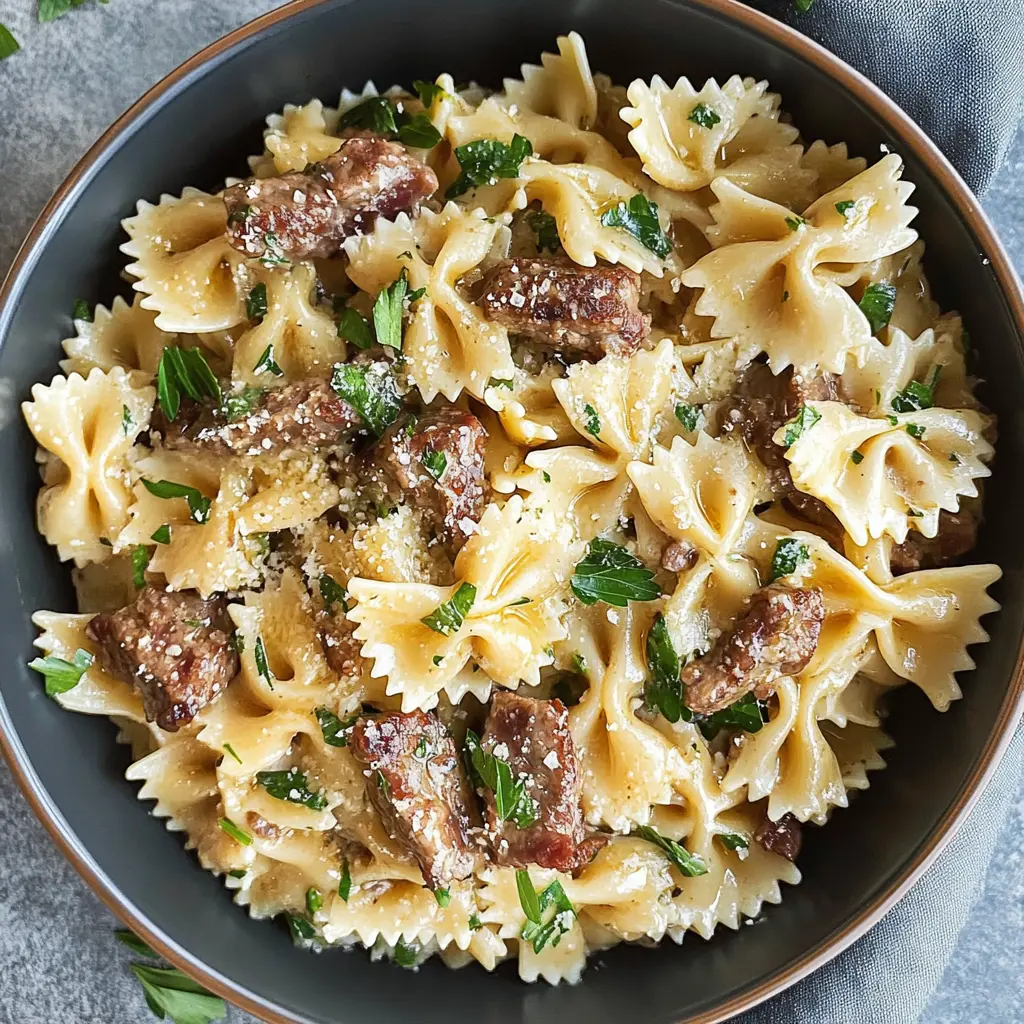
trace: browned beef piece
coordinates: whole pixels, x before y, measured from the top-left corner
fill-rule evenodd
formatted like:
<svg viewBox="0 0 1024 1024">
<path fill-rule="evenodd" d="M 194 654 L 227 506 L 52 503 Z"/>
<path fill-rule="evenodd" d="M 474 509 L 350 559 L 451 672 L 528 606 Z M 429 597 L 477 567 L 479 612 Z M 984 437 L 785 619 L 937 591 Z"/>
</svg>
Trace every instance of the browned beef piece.
<svg viewBox="0 0 1024 1024">
<path fill-rule="evenodd" d="M 681 572 L 693 568 L 698 561 L 699 553 L 696 547 L 684 538 L 672 542 L 663 550 L 661 557 L 661 565 L 664 569 L 675 572 Z"/>
<path fill-rule="evenodd" d="M 607 836 L 586 833 L 581 805 L 582 781 L 579 763 L 568 726 L 568 711 L 561 701 L 533 699 L 501 689 L 493 696 L 481 748 L 509 764 L 514 782 L 523 781 L 526 794 L 533 802 L 536 821 L 521 829 L 513 819 L 503 821 L 498 818 L 493 791 L 484 790 L 487 807 L 487 829 L 497 862 L 522 868 L 530 864 L 572 873 L 586 865 L 607 841 Z"/>
<path fill-rule="evenodd" d="M 317 631 L 329 667 L 339 675 L 348 678 L 358 676 L 361 664 L 360 648 L 362 643 L 354 638 L 355 623 L 348 620 L 342 611 L 321 609 L 316 615 Z"/>
<path fill-rule="evenodd" d="M 252 455 L 278 454 L 288 451 L 314 451 L 338 445 L 361 429 L 363 424 L 357 412 L 339 397 L 326 380 L 319 378 L 308 378 L 254 395 L 237 419 L 227 419 L 232 409 L 228 403 L 216 409 L 183 398 L 177 418 L 172 422 L 157 407 L 151 429 L 162 434 L 164 447 L 177 450 L 199 450 L 220 455 Z"/>
<path fill-rule="evenodd" d="M 770 696 L 779 677 L 800 672 L 808 663 L 815 652 L 824 615 L 824 605 L 820 589 L 793 587 L 778 583 L 764 587 L 754 594 L 748 609 L 729 632 L 722 635 L 710 651 L 686 665 L 681 674 L 686 694 L 686 704 L 695 713 L 706 715 L 723 709 L 751 691 L 761 700 Z"/>
<path fill-rule="evenodd" d="M 245 180 L 225 189 L 224 198 L 228 213 L 228 237 L 233 247 L 246 256 L 274 260 L 296 260 L 327 257 L 337 252 L 346 238 L 370 231 L 378 215 L 392 220 L 399 212 L 412 212 L 439 187 L 434 171 L 412 158 L 403 146 L 371 134 L 346 139 L 336 153 L 300 172 L 291 172 L 278 177 Z"/>
<path fill-rule="evenodd" d="M 162 588 L 149 585 L 140 591 L 134 603 L 117 611 L 96 615 L 85 628 L 88 636 L 100 645 L 99 662 L 103 670 L 134 686 L 142 697 L 147 720 L 156 722 L 162 729 L 173 732 L 188 722 L 228 686 L 240 667 L 238 655 L 230 642 L 232 627 L 224 597 L 204 599 L 194 591 L 169 592 Z"/>
<path fill-rule="evenodd" d="M 433 889 L 447 887 L 452 880 L 468 877 L 475 868 L 475 855 L 468 834 L 470 824 L 464 783 L 455 742 L 434 714 L 417 711 L 409 713 L 392 712 L 357 720 L 348 743 L 354 756 L 366 766 L 366 791 L 390 834 L 407 848 L 421 868 L 427 884 Z"/>
<path fill-rule="evenodd" d="M 790 813 L 786 813 L 776 823 L 766 816 L 754 835 L 755 839 L 765 850 L 783 857 L 794 862 L 800 851 L 802 840 L 802 827 L 798 819 Z"/>
<path fill-rule="evenodd" d="M 828 373 L 818 377 L 806 378 L 789 368 L 775 376 L 767 364 L 753 363 L 745 372 L 735 395 L 724 405 L 722 413 L 722 430 L 739 431 L 749 447 L 758 457 L 768 472 L 770 486 L 774 495 L 780 498 L 795 491 L 785 455 L 786 449 L 772 440 L 779 427 L 795 417 L 802 405 L 809 401 L 830 401 L 838 399 L 838 380 Z"/>
<path fill-rule="evenodd" d="M 417 419 L 407 417 L 399 420 L 387 430 L 374 447 L 370 457 L 369 481 L 390 497 L 430 511 L 450 551 L 459 550 L 480 520 L 487 502 L 484 463 L 487 433 L 482 424 L 475 416 L 452 405 L 445 405 L 428 411 Z"/>
<path fill-rule="evenodd" d="M 607 353 L 627 356 L 635 352 L 650 331 L 651 317 L 639 311 L 640 277 L 632 271 L 617 265 L 581 267 L 565 256 L 506 259 L 496 265 L 482 281 L 479 303 L 489 319 L 553 347 L 596 359 Z"/>
<path fill-rule="evenodd" d="M 893 574 L 898 575 L 922 569 L 935 568 L 950 564 L 971 550 L 976 543 L 977 523 L 975 517 L 965 510 L 953 513 L 942 510 L 939 516 L 938 532 L 934 538 L 928 538 L 912 529 L 903 543 L 892 547 L 890 554 L 890 566 Z"/>
</svg>

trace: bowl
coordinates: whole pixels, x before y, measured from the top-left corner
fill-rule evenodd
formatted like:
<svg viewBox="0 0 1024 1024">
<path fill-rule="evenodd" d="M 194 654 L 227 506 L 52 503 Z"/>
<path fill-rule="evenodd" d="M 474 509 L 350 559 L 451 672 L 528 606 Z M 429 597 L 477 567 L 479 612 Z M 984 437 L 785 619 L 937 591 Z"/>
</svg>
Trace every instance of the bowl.
<svg viewBox="0 0 1024 1024">
<path fill-rule="evenodd" d="M 719 1021 L 771 996 L 840 952 L 882 916 L 934 859 L 979 795 L 1024 708 L 1020 645 L 1024 618 L 1024 543 L 1013 541 L 1024 478 L 1010 468 L 1024 462 L 1024 425 L 1018 397 L 1024 387 L 1024 299 L 1011 267 L 973 195 L 914 123 L 863 77 L 799 34 L 732 0 L 632 0 L 626 12 L 615 0 L 500 3 L 489 0 L 449 0 L 429 18 L 412 0 L 298 0 L 240 29 L 203 51 L 157 85 L 95 144 L 50 201 L 19 253 L 0 297 L 0 743 L 28 800 L 70 860 L 108 906 L 164 955 L 226 998 L 270 1022 L 361 1024 L 405 1021 L 430 1024 L 471 1017 L 492 1024 Z M 52 377 L 74 299 L 123 293 L 120 221 L 136 203 L 191 184 L 214 191 L 258 149 L 264 116 L 290 102 L 329 96 L 373 78 L 381 87 L 449 71 L 459 80 L 497 84 L 573 28 L 585 37 L 593 66 L 626 83 L 635 76 L 723 78 L 735 72 L 767 78 L 807 137 L 849 142 L 851 152 L 872 159 L 883 146 L 902 154 L 920 212 L 916 225 L 928 245 L 927 268 L 941 306 L 959 309 L 974 333 L 984 402 L 999 416 L 1001 438 L 977 558 L 1000 562 L 1006 574 L 994 593 L 1003 610 L 986 621 L 993 641 L 974 650 L 978 669 L 960 676 L 965 698 L 941 716 L 914 687 L 897 692 L 888 726 L 897 741 L 884 776 L 822 829 L 810 830 L 800 862 L 805 881 L 766 910 L 758 926 L 653 949 L 622 945 L 596 958 L 577 987 L 525 986 L 505 967 L 490 975 L 476 966 L 454 973 L 432 960 L 414 974 L 358 950 L 314 956 L 295 948 L 279 924 L 252 921 L 137 798 L 137 787 L 122 778 L 128 760 L 108 721 L 64 713 L 24 665 L 32 654 L 33 610 L 74 608 L 69 574 L 35 531 L 35 448 L 16 408 L 34 383 Z"/>
</svg>

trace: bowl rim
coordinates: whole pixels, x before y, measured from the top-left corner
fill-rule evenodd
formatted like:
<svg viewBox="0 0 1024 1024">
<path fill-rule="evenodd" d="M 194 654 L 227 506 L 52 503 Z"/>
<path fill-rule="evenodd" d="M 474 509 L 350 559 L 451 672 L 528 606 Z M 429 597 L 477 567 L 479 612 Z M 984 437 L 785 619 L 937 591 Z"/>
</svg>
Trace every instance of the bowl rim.
<svg viewBox="0 0 1024 1024">
<path fill-rule="evenodd" d="M 680 1020 L 677 1024 L 718 1024 L 775 996 L 830 961 L 873 927 L 912 887 L 946 847 L 981 796 L 1012 739 L 1016 722 L 1024 716 L 1024 639 L 1022 635 L 1009 684 L 992 731 L 971 772 L 942 818 L 904 868 L 842 927 L 766 979 L 717 1006 Z M 902 147 L 907 147 L 921 160 L 979 242 L 979 258 L 988 258 L 1020 337 L 1024 339 L 1024 287 L 980 203 L 939 148 L 897 104 L 865 76 L 807 36 L 764 13 L 734 0 L 669 0 L 700 7 L 766 37 L 831 76 L 883 121 Z M 42 785 L 20 741 L 6 707 L 0 697 L 0 749 L 30 807 L 74 868 L 110 911 L 168 961 L 189 974 L 213 992 L 269 1024 L 308 1024 L 309 1019 L 285 1011 L 201 962 L 143 916 L 122 894 L 78 839 Z M 34 222 L 0 286 L 0 342 L 5 331 L 7 303 L 35 262 L 35 255 L 48 243 L 50 223 L 76 200 L 75 189 L 112 145 L 159 105 L 168 94 L 187 88 L 189 77 L 243 43 L 305 11 L 336 0 L 293 0 L 235 29 L 193 55 L 151 87 L 103 133 L 71 170 Z"/>
</svg>

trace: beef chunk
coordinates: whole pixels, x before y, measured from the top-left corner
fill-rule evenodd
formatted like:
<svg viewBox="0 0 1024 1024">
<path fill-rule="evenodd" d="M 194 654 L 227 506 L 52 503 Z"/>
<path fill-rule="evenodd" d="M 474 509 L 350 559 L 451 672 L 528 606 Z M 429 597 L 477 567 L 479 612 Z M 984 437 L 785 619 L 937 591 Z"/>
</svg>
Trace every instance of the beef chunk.
<svg viewBox="0 0 1024 1024">
<path fill-rule="evenodd" d="M 218 455 L 254 455 L 277 454 L 289 451 L 313 451 L 336 446 L 359 431 L 363 425 L 359 414 L 338 396 L 325 379 L 308 378 L 250 396 L 230 420 L 232 409 L 230 400 L 217 409 L 183 398 L 177 418 L 171 423 L 157 408 L 151 429 L 162 434 L 164 447 L 176 450 L 194 451 L 199 450 Z"/>
<path fill-rule="evenodd" d="M 228 237 L 233 247 L 248 257 L 272 260 L 297 260 L 328 257 L 336 253 L 346 238 L 370 231 L 378 215 L 392 220 L 400 212 L 415 212 L 421 202 L 439 187 L 434 171 L 413 159 L 402 145 L 368 134 L 346 139 L 336 153 L 300 172 L 291 172 L 278 177 L 245 180 L 225 189 L 224 198 L 228 213 Z"/>
<path fill-rule="evenodd" d="M 950 564 L 971 550 L 976 543 L 977 523 L 973 515 L 963 509 L 955 514 L 944 510 L 939 513 L 938 532 L 934 538 L 927 538 L 918 531 L 911 530 L 903 543 L 892 547 L 890 554 L 890 566 L 893 574 L 898 575 L 922 569 L 935 568 Z"/>
<path fill-rule="evenodd" d="M 672 542 L 663 550 L 661 557 L 661 565 L 664 569 L 675 572 L 681 572 L 693 568 L 699 559 L 699 552 L 693 544 L 683 538 Z"/>
<path fill-rule="evenodd" d="M 786 813 L 775 823 L 767 815 L 755 834 L 755 840 L 766 850 L 794 862 L 800 851 L 802 840 L 802 831 L 801 822 L 790 813 Z"/>
<path fill-rule="evenodd" d="M 565 257 L 535 257 L 503 260 L 482 281 L 480 304 L 489 319 L 556 349 L 597 359 L 607 353 L 627 356 L 635 352 L 650 331 L 651 317 L 639 311 L 640 279 L 636 273 L 618 265 L 582 267 Z"/>
<path fill-rule="evenodd" d="M 361 664 L 360 648 L 362 643 L 354 638 L 354 632 L 357 624 L 347 619 L 343 611 L 321 609 L 316 615 L 317 632 L 329 667 L 340 676 L 347 678 L 353 678 L 359 675 Z"/>
<path fill-rule="evenodd" d="M 522 867 L 532 864 L 567 872 L 576 872 L 590 861 L 608 840 L 603 834 L 586 834 L 581 805 L 582 780 L 578 760 L 568 725 L 568 711 L 560 700 L 540 700 L 525 697 L 510 691 L 500 690 L 494 694 L 481 744 L 483 749 L 509 764 L 513 780 L 524 782 L 527 795 L 534 801 L 537 819 L 525 828 L 519 828 L 513 820 L 502 821 L 498 818 L 493 791 L 484 790 L 487 806 L 487 828 L 496 859 L 500 864 Z"/>
<path fill-rule="evenodd" d="M 147 719 L 172 732 L 191 721 L 197 713 L 227 687 L 239 669 L 239 657 L 229 641 L 232 628 L 224 597 L 204 599 L 193 591 L 171 592 L 149 585 L 140 591 L 134 603 L 115 612 L 98 614 L 87 624 L 86 634 L 100 645 L 99 662 L 103 670 L 133 685 L 142 697 Z"/>
<path fill-rule="evenodd" d="M 428 411 L 417 419 L 407 417 L 399 420 L 387 430 L 371 451 L 369 481 L 391 498 L 428 510 L 434 518 L 446 544 L 453 553 L 460 549 L 482 516 L 487 500 L 484 466 L 487 433 L 476 416 L 450 405 L 445 405 Z"/>
<path fill-rule="evenodd" d="M 778 583 L 763 588 L 754 595 L 748 609 L 729 632 L 721 636 L 709 652 L 686 665 L 680 674 L 686 691 L 686 704 L 694 712 L 705 715 L 721 710 L 752 690 L 759 699 L 765 699 L 774 692 L 774 685 L 780 676 L 798 673 L 806 666 L 815 652 L 824 615 L 824 605 L 820 589 L 791 587 Z"/>
<path fill-rule="evenodd" d="M 747 369 L 734 396 L 722 408 L 722 429 L 727 432 L 739 431 L 748 446 L 757 456 L 768 472 L 769 484 L 774 495 L 780 498 L 795 492 L 784 448 L 773 441 L 773 436 L 780 427 L 795 417 L 801 406 L 810 401 L 832 401 L 838 399 L 838 378 L 828 373 L 818 377 L 805 378 L 789 368 L 775 376 L 767 364 L 754 363 Z"/>
<path fill-rule="evenodd" d="M 429 888 L 445 888 L 453 880 L 468 877 L 474 870 L 476 856 L 468 838 L 469 816 L 459 757 L 454 741 L 436 715 L 420 711 L 408 713 L 392 712 L 357 720 L 348 743 L 353 754 L 367 769 L 366 791 L 390 834 L 407 848 L 418 863 Z"/>
</svg>

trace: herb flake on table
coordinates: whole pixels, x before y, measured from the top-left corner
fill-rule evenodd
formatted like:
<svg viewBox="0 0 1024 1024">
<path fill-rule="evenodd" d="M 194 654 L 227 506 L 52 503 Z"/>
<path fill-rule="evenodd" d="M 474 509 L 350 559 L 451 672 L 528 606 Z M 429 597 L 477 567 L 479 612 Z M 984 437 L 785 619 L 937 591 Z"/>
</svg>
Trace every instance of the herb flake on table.
<svg viewBox="0 0 1024 1024">
<path fill-rule="evenodd" d="M 5 24 L 0 23 L 0 60 L 10 57 L 20 49 L 20 45 L 17 40 Z"/>
<path fill-rule="evenodd" d="M 477 787 L 489 789 L 494 795 L 495 812 L 500 821 L 512 820 L 519 829 L 527 828 L 538 820 L 539 810 L 537 803 L 526 791 L 525 781 L 513 779 L 511 767 L 506 761 L 483 749 L 478 735 L 472 730 L 467 730 L 465 740 L 465 751 L 470 777 Z"/>
<path fill-rule="evenodd" d="M 44 676 L 46 694 L 51 697 L 68 692 L 77 686 L 82 676 L 95 661 L 92 654 L 82 649 L 77 649 L 71 662 L 53 655 L 34 659 L 28 663 L 28 667 Z"/>
<path fill-rule="evenodd" d="M 519 176 L 523 160 L 533 155 L 533 147 L 529 140 L 515 133 L 509 145 L 495 139 L 480 139 L 455 148 L 454 152 L 460 166 L 461 173 L 444 194 L 446 199 L 453 199 L 477 187 L 494 183 L 499 179 L 511 179 Z"/>
<path fill-rule="evenodd" d="M 141 984 L 148 1008 L 160 1019 L 168 1019 L 175 1024 L 206 1024 L 224 1019 L 226 1015 L 226 1006 L 223 1000 L 209 992 L 178 969 L 169 967 L 161 967 L 135 962 L 129 966 Z"/>
<path fill-rule="evenodd" d="M 137 955 L 152 959 L 158 959 L 158 955 L 140 938 L 135 933 L 128 929 L 117 929 L 114 933 L 116 939 Z"/>
<path fill-rule="evenodd" d="M 571 587 L 576 597 L 585 605 L 593 605 L 599 600 L 616 607 L 626 607 L 629 601 L 645 601 L 654 600 L 661 596 L 661 589 L 655 581 L 653 572 L 646 567 L 624 547 L 600 538 L 596 538 L 589 543 L 586 555 L 576 566 L 571 581 Z"/>
<path fill-rule="evenodd" d="M 672 241 L 662 229 L 658 216 L 658 206 L 641 193 L 637 193 L 627 202 L 620 201 L 603 213 L 600 220 L 603 226 L 620 228 L 630 234 L 646 248 L 660 258 L 665 259 L 671 254 L 673 247 Z"/>
<path fill-rule="evenodd" d="M 312 810 L 323 810 L 327 804 L 327 799 L 322 791 L 311 791 L 306 774 L 293 766 L 286 770 L 256 772 L 256 782 L 274 798 L 304 806 Z"/>
</svg>

